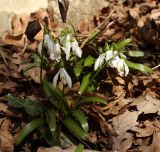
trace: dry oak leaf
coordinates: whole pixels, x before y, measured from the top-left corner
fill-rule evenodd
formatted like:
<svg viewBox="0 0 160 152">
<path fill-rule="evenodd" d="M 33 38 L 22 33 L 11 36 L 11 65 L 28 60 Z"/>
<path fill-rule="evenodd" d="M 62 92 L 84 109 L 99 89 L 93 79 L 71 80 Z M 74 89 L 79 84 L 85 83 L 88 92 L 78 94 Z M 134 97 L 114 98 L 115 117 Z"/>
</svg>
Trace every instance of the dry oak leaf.
<svg viewBox="0 0 160 152">
<path fill-rule="evenodd" d="M 159 145 L 160 141 L 160 131 L 155 131 L 153 134 L 152 144 L 149 146 L 145 146 L 145 145 L 140 147 L 139 150 L 143 152 L 160 152 L 160 143 Z"/>
<path fill-rule="evenodd" d="M 74 146 L 70 146 L 72 147 L 65 149 L 60 148 L 62 147 L 56 146 L 50 148 L 40 147 L 39 147 L 37 151 L 38 152 L 74 152 L 76 150 L 76 146 L 72 145 Z M 89 150 L 83 150 L 83 152 L 97 152 L 99 151 Z"/>
<path fill-rule="evenodd" d="M 128 133 L 127 131 L 135 129 L 138 124 L 137 120 L 138 116 L 138 113 L 137 112 L 133 112 L 128 111 L 124 112 L 124 113 L 117 116 L 112 119 L 113 123 L 112 123 L 114 130 L 118 136 L 114 139 L 114 148 L 115 150 L 119 150 L 123 152 L 124 152 L 131 147 L 133 139 L 133 138 L 132 134 Z"/>
<path fill-rule="evenodd" d="M 28 24 L 29 18 L 29 16 L 27 15 L 21 15 L 20 17 L 15 15 L 12 19 L 12 31 L 11 35 L 14 36 L 18 36 L 24 34 Z"/>
<path fill-rule="evenodd" d="M 160 115 L 160 100 L 159 100 L 155 98 L 154 98 L 148 94 L 145 96 L 140 96 L 137 98 L 135 100 L 132 104 L 129 105 L 134 106 L 136 106 L 139 114 L 144 113 L 144 114 L 149 113 L 156 113 Z"/>
<path fill-rule="evenodd" d="M 40 83 L 40 71 L 41 69 L 38 67 L 34 67 L 34 68 L 27 70 L 24 74 L 25 76 L 30 77 L 32 78 L 30 79 L 33 79 L 36 83 Z M 42 80 L 44 76 L 46 72 L 47 71 L 43 70 L 42 71 Z"/>
<path fill-rule="evenodd" d="M 120 111 L 122 108 L 130 103 L 131 103 L 135 100 L 134 98 L 130 98 L 126 99 L 124 98 L 124 94 L 117 99 L 117 100 L 111 102 L 107 105 L 105 107 L 101 107 L 97 106 L 97 107 L 102 114 L 107 116 L 108 115 L 112 114 L 110 115 L 116 115 L 120 113 Z"/>
<path fill-rule="evenodd" d="M 14 139 L 13 137 L 8 130 L 9 130 L 10 125 L 10 121 L 6 119 L 0 119 L 0 150 L 2 150 L 2 152 L 13 152 L 14 150 Z"/>
</svg>

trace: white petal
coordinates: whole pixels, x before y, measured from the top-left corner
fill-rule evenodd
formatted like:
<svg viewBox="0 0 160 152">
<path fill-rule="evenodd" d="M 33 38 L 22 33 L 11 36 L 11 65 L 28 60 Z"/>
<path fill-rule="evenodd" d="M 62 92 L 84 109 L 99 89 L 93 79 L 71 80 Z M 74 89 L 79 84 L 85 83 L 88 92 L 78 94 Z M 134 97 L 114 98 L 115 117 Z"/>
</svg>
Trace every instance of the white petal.
<svg viewBox="0 0 160 152">
<path fill-rule="evenodd" d="M 107 51 L 106 52 L 106 61 L 110 60 L 114 55 L 114 51 L 109 50 Z"/>
<path fill-rule="evenodd" d="M 120 76 L 127 76 L 129 72 L 129 68 L 128 67 L 124 61 L 125 60 L 121 59 L 120 60 L 117 67 L 118 72 Z"/>
<path fill-rule="evenodd" d="M 62 68 L 65 78 L 66 83 L 67 83 L 70 88 L 72 87 L 72 82 L 71 78 L 68 74 L 64 68 Z"/>
<path fill-rule="evenodd" d="M 120 59 L 117 55 L 116 57 L 111 60 L 110 62 L 109 60 L 109 65 L 113 68 L 117 68 L 118 64 L 120 60 Z"/>
<path fill-rule="evenodd" d="M 60 73 L 60 71 L 58 71 L 58 73 L 54 76 L 53 81 L 53 87 L 55 87 L 56 89 L 58 78 L 58 77 Z"/>
<path fill-rule="evenodd" d="M 73 43 L 72 41 L 72 50 L 75 52 L 77 56 L 81 58 L 82 52 L 81 48 L 79 46 L 77 41 L 75 39 Z"/>
<path fill-rule="evenodd" d="M 95 63 L 94 68 L 95 72 L 99 67 L 101 67 L 104 61 L 105 55 L 106 54 L 101 54 L 97 59 Z"/>
<path fill-rule="evenodd" d="M 42 51 L 42 46 L 43 40 L 39 43 L 38 47 L 38 51 L 40 55 Z"/>
<path fill-rule="evenodd" d="M 126 63 L 124 61 L 125 69 L 125 76 L 127 76 L 129 72 L 129 69 Z"/>
<path fill-rule="evenodd" d="M 50 59 L 53 60 L 57 60 L 55 61 L 59 62 L 61 58 L 61 51 L 59 43 L 56 43 L 55 45 L 56 49 L 55 49 L 54 53 L 50 53 Z"/>
<path fill-rule="evenodd" d="M 48 49 L 50 53 L 54 53 L 55 49 L 56 49 L 55 45 L 53 41 L 47 33 L 44 37 L 44 43 L 47 44 Z"/>
<path fill-rule="evenodd" d="M 63 84 L 66 85 L 67 81 L 66 83 L 65 73 L 64 70 L 65 72 L 64 68 L 60 68 L 60 78 Z"/>
</svg>

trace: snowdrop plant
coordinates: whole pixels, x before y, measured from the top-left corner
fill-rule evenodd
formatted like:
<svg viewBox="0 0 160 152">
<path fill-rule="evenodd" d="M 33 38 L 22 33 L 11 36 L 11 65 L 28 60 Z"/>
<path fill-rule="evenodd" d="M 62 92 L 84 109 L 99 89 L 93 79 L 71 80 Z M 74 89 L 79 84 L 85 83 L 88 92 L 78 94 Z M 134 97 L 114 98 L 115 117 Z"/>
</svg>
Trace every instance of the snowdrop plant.
<svg viewBox="0 0 160 152">
<path fill-rule="evenodd" d="M 41 83 L 43 93 L 41 97 L 47 102 L 34 102 L 30 100 L 26 99 L 22 99 L 9 95 L 6 98 L 9 102 L 10 105 L 16 108 L 23 108 L 29 115 L 33 116 L 33 120 L 24 127 L 20 133 L 16 143 L 18 145 L 22 142 L 25 137 L 35 129 L 38 129 L 45 141 L 51 146 L 56 145 L 60 145 L 59 134 L 61 126 L 65 126 L 68 131 L 74 135 L 78 140 L 85 142 L 89 128 L 88 122 L 84 112 L 80 108 L 82 104 L 90 102 L 106 104 L 106 100 L 98 97 L 92 96 L 85 96 L 85 92 L 91 92 L 95 91 L 98 83 L 97 77 L 101 78 L 100 72 L 105 68 L 109 66 L 117 69 L 119 75 L 123 77 L 128 75 L 129 71 L 129 67 L 143 71 L 149 72 L 151 68 L 141 65 L 143 64 L 135 64 L 127 60 L 126 56 L 123 54 L 125 46 L 131 43 L 130 39 L 126 39 L 122 41 L 115 43 L 111 43 L 110 45 L 106 42 L 105 46 L 98 46 L 99 50 L 93 50 L 96 55 L 93 55 L 85 53 L 82 53 L 82 50 L 78 43 L 74 34 L 71 30 L 63 30 L 60 36 L 59 36 L 56 41 L 54 37 L 53 39 L 46 28 L 44 34 L 42 41 L 38 44 L 38 54 L 34 59 L 34 63 L 27 68 L 28 69 L 36 66 L 40 67 Z M 77 81 L 81 83 L 80 87 L 75 96 L 76 100 L 72 105 L 67 100 L 65 92 L 65 87 L 72 88 L 72 84 Z M 46 74 L 44 78 L 42 78 L 42 70 L 46 70 Z M 61 81 L 63 85 L 63 88 L 59 88 L 58 81 Z M 82 42 L 81 46 L 85 46 L 86 42 L 91 39 L 90 38 L 86 41 Z M 53 82 L 47 81 L 52 79 Z M 94 58 L 97 54 L 98 58 Z M 101 50 L 101 52 L 97 51 Z"/>
</svg>

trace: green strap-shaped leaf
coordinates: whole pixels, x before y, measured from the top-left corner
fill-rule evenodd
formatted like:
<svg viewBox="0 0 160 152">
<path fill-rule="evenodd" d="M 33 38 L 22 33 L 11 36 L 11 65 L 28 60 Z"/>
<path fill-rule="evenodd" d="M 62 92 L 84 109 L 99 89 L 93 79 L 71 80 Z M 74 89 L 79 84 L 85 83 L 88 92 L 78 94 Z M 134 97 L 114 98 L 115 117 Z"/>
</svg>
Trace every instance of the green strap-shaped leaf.
<svg viewBox="0 0 160 152">
<path fill-rule="evenodd" d="M 40 103 L 34 102 L 31 100 L 26 100 L 26 104 L 23 105 L 26 112 L 32 116 L 36 116 L 40 115 L 43 111 L 44 110 L 41 105 Z"/>
<path fill-rule="evenodd" d="M 45 113 L 46 115 L 47 122 L 50 129 L 52 133 L 53 135 L 56 129 L 56 113 L 54 108 L 48 108 Z"/>
<path fill-rule="evenodd" d="M 74 72 L 76 76 L 76 77 L 80 76 L 81 73 L 84 67 L 83 65 L 84 61 L 84 59 L 81 59 L 81 60 L 77 62 L 75 68 L 74 67 Z"/>
<path fill-rule="evenodd" d="M 41 104 L 28 99 L 23 99 L 15 97 L 9 94 L 6 96 L 6 100 L 9 101 L 8 104 L 16 108 L 24 108 L 27 113 L 33 116 L 37 116 L 41 114 L 43 111 L 43 107 L 40 105 Z"/>
<path fill-rule="evenodd" d="M 78 101 L 77 104 L 78 105 L 88 103 L 98 103 L 107 104 L 107 101 L 104 99 L 97 97 L 87 97 L 83 98 L 83 99 Z"/>
<path fill-rule="evenodd" d="M 68 114 L 68 105 L 66 99 L 63 97 L 62 99 L 62 93 L 58 88 L 54 88 L 52 83 L 44 79 L 43 82 L 43 86 L 44 92 L 46 96 L 53 105 L 58 109 L 62 110 L 62 111 L 66 117 Z"/>
<path fill-rule="evenodd" d="M 86 136 L 86 134 L 82 128 L 81 128 L 79 124 L 70 117 L 66 117 L 62 122 L 66 127 L 75 137 L 80 138 L 84 140 L 85 140 Z"/>
<path fill-rule="evenodd" d="M 80 143 L 77 147 L 74 152 L 83 152 L 84 148 L 84 145 Z"/>
<path fill-rule="evenodd" d="M 115 44 L 117 44 L 117 49 L 119 50 L 124 49 L 122 48 L 130 44 L 132 40 L 129 38 L 127 39 L 125 39 Z"/>
<path fill-rule="evenodd" d="M 87 88 L 88 84 L 89 86 L 91 75 L 93 74 L 90 73 L 86 75 L 85 75 L 82 80 L 80 88 L 78 93 L 81 94 L 85 92 Z"/>
<path fill-rule="evenodd" d="M 41 127 L 43 124 L 43 122 L 41 118 L 37 118 L 39 119 L 36 119 L 27 124 L 20 132 L 18 137 L 16 141 L 16 145 L 18 145 L 23 141 L 25 137 L 31 133 L 31 132 L 37 128 Z"/>
<path fill-rule="evenodd" d="M 128 51 L 129 56 L 136 57 L 142 57 L 146 54 L 142 51 L 136 50 L 131 50 L 133 51 Z"/>
<path fill-rule="evenodd" d="M 131 68 L 141 71 L 145 73 L 149 73 L 153 71 L 152 70 L 151 68 L 147 66 L 142 64 L 134 63 L 125 59 L 126 64 Z"/>
<path fill-rule="evenodd" d="M 80 123 L 83 129 L 86 133 L 89 131 L 89 128 L 87 119 L 83 111 L 76 109 L 78 110 L 73 111 L 72 114 Z"/>
<path fill-rule="evenodd" d="M 89 55 L 85 60 L 84 65 L 85 66 L 89 66 L 89 67 L 94 64 L 95 60 L 92 56 Z"/>
<path fill-rule="evenodd" d="M 23 105 L 27 103 L 24 103 L 27 101 L 23 100 L 22 100 L 13 96 L 10 94 L 6 95 L 5 97 L 8 102 L 8 104 L 16 108 L 23 108 Z"/>
</svg>

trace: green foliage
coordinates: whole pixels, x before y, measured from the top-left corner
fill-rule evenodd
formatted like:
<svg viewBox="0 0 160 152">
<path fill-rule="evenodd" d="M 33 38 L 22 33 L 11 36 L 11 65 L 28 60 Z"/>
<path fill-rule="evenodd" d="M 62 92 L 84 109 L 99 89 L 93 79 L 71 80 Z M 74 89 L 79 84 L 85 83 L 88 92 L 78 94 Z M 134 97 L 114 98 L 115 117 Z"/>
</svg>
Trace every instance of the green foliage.
<svg viewBox="0 0 160 152">
<path fill-rule="evenodd" d="M 16 141 L 16 145 L 18 145 L 23 141 L 25 137 L 31 133 L 31 132 L 37 128 L 41 127 L 43 124 L 43 120 L 41 118 L 37 118 L 39 119 L 36 119 L 27 124 L 20 132 L 18 137 Z"/>
<path fill-rule="evenodd" d="M 89 67 L 94 64 L 95 60 L 90 54 L 85 60 L 84 65 L 84 66 L 88 66 Z"/>
<path fill-rule="evenodd" d="M 48 108 L 45 113 L 46 115 L 47 123 L 49 127 L 51 132 L 53 133 L 51 134 L 54 134 L 56 130 L 56 112 L 54 108 Z"/>
<path fill-rule="evenodd" d="M 15 97 L 9 94 L 7 95 L 6 96 L 6 100 L 10 101 L 8 102 L 9 104 L 10 105 L 16 108 L 24 108 L 27 113 L 32 116 L 37 116 L 41 114 L 42 112 L 43 114 L 44 109 L 42 105 L 40 103 L 34 102 L 31 100 L 27 99 L 23 99 Z"/>
<path fill-rule="evenodd" d="M 89 128 L 87 120 L 85 115 L 84 112 L 78 109 L 73 111 L 72 110 L 72 115 L 80 122 L 81 126 L 86 133 L 89 131 Z"/>
<path fill-rule="evenodd" d="M 83 152 L 84 148 L 84 145 L 80 143 L 77 147 L 75 151 L 73 152 Z"/>
<path fill-rule="evenodd" d="M 137 70 L 142 71 L 140 72 L 148 73 L 152 72 L 152 69 L 149 67 L 145 65 L 131 62 L 132 61 L 125 60 L 125 61 L 129 67 L 134 69 Z"/>
<path fill-rule="evenodd" d="M 78 93 L 80 94 L 84 93 L 87 89 L 88 86 L 90 82 L 90 79 L 92 75 L 92 73 L 88 73 L 90 74 L 85 75 L 82 80 L 80 88 Z"/>
<path fill-rule="evenodd" d="M 66 117 L 62 122 L 69 131 L 75 136 L 81 139 L 85 140 L 86 138 L 86 133 L 85 132 L 80 126 L 74 119 L 70 117 Z"/>
<path fill-rule="evenodd" d="M 129 56 L 134 57 L 142 57 L 146 54 L 142 51 L 136 50 L 131 50 L 133 51 L 128 51 Z"/>
<path fill-rule="evenodd" d="M 92 103 L 96 103 L 107 104 L 107 101 L 104 99 L 97 97 L 86 97 L 82 99 L 77 102 L 77 106 L 82 105 L 80 104 Z"/>
<path fill-rule="evenodd" d="M 84 67 L 84 64 L 83 66 L 85 59 L 81 59 L 81 60 L 77 62 L 74 69 L 74 74 L 75 72 L 76 77 L 79 77 Z"/>
</svg>

